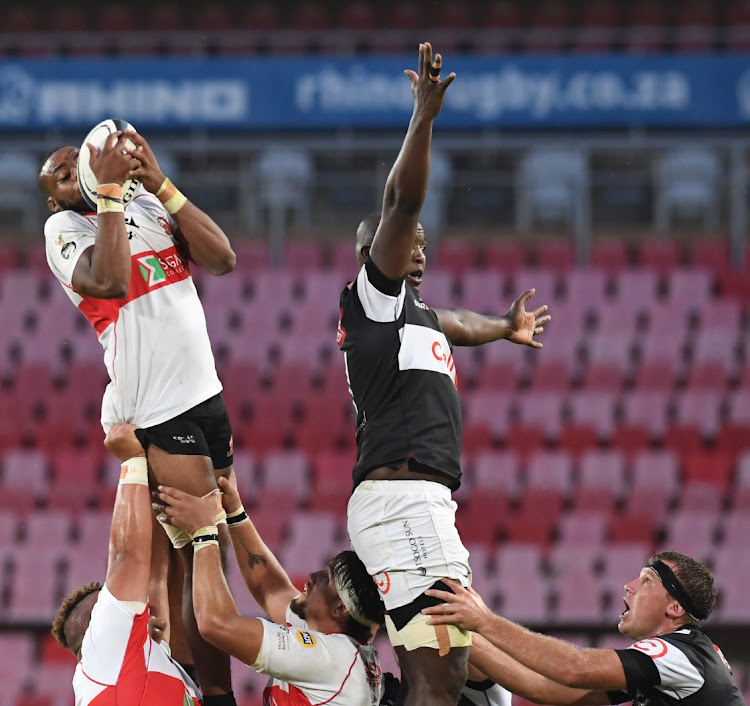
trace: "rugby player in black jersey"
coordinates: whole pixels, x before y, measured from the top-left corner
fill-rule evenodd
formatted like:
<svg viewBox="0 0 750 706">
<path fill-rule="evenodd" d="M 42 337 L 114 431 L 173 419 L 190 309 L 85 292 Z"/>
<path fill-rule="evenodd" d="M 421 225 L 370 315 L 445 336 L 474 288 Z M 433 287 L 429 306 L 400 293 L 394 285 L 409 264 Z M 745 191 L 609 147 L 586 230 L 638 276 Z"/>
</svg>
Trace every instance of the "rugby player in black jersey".
<svg viewBox="0 0 750 706">
<path fill-rule="evenodd" d="M 700 628 L 701 622 L 708 618 L 714 608 L 717 594 L 711 573 L 705 566 L 680 553 L 665 551 L 652 556 L 637 578 L 625 585 L 624 609 L 618 625 L 619 631 L 635 641 L 627 650 L 581 648 L 566 642 L 534 632 L 492 613 L 472 589 L 465 589 L 450 579 L 445 580 L 452 592 L 427 590 L 428 594 L 447 602 L 424 609 L 432 625 L 453 624 L 475 633 L 470 659 L 484 672 L 511 691 L 535 703 L 563 706 L 570 704 L 616 704 L 632 701 L 634 706 L 716 706 L 745 706 L 745 701 L 720 650 Z"/>
<path fill-rule="evenodd" d="M 461 416 L 451 344 L 478 344 L 502 338 L 540 348 L 533 335 L 542 331 L 546 306 L 528 314 L 523 306 L 533 292 L 523 294 L 505 317 L 484 317 L 468 312 L 434 312 L 417 294 L 424 270 L 424 235 L 418 222 L 428 180 L 432 123 L 442 107 L 445 91 L 456 75 L 440 80 L 441 57 L 426 43 L 420 45 L 418 73 L 407 69 L 414 99 L 414 110 L 404 142 L 386 183 L 382 212 L 366 218 L 358 230 L 357 253 L 362 265 L 357 278 L 342 291 L 337 339 L 345 357 L 347 377 L 357 414 L 356 433 L 358 452 L 354 472 L 354 490 L 347 509 L 350 542 L 379 587 L 386 609 L 386 626 L 403 674 L 398 703 L 411 705 L 456 706 L 466 679 L 470 633 L 451 626 L 429 626 L 420 609 L 437 601 L 424 594 L 446 575 L 467 586 L 472 578 L 467 555 L 455 526 L 455 506 L 450 493 L 460 486 Z"/>
</svg>

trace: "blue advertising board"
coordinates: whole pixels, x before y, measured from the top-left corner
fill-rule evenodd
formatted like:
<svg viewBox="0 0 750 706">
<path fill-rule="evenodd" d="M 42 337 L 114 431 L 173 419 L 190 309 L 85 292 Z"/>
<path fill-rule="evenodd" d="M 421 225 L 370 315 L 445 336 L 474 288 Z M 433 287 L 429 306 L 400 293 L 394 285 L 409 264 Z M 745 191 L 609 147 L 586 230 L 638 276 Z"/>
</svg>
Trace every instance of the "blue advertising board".
<svg viewBox="0 0 750 706">
<path fill-rule="evenodd" d="M 403 129 L 411 113 L 412 99 L 404 69 L 417 66 L 415 56 L 345 58 L 324 56 L 227 59 L 75 59 L 0 61 L 0 131 L 85 130 L 104 117 L 124 117 L 140 129 L 322 130 L 338 128 Z M 497 56 L 446 57 L 444 70 L 458 73 L 438 121 L 441 128 L 470 129 L 672 127 L 740 127 L 750 125 L 750 58 L 741 56 L 626 56 L 622 55 L 528 56 Z"/>
</svg>

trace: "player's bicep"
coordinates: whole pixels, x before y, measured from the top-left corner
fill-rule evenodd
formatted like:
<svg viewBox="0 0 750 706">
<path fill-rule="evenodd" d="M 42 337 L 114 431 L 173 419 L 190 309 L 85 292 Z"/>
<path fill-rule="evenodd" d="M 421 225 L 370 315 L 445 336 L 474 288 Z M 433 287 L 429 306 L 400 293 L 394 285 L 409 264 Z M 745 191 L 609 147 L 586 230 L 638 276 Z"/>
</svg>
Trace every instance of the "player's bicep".
<svg viewBox="0 0 750 706">
<path fill-rule="evenodd" d="M 106 583 L 112 595 L 119 601 L 133 601 L 145 603 L 148 601 L 148 588 L 150 576 L 150 566 L 149 562 L 133 561 L 127 556 L 123 556 L 110 549 L 106 579 Z"/>
<path fill-rule="evenodd" d="M 456 315 L 454 310 L 446 309 L 433 309 L 438 319 L 439 324 L 446 337 L 452 345 L 463 345 L 466 335 L 465 329 L 461 321 Z"/>
<path fill-rule="evenodd" d="M 384 275 L 391 279 L 398 279 L 403 277 L 408 269 L 412 254 L 418 221 L 418 213 L 407 215 L 395 210 L 384 211 L 381 220 L 370 249 L 370 257 Z"/>
<path fill-rule="evenodd" d="M 235 614 L 218 624 L 213 624 L 202 632 L 203 637 L 214 646 L 251 666 L 257 661 L 263 642 L 264 630 L 264 622 L 257 618 L 249 618 L 239 614 Z"/>
<path fill-rule="evenodd" d="M 98 286 L 94 278 L 92 270 L 92 258 L 94 246 L 92 245 L 85 250 L 79 257 L 72 274 L 71 280 L 71 284 L 74 290 L 80 294 L 88 296 L 98 296 Z"/>
</svg>

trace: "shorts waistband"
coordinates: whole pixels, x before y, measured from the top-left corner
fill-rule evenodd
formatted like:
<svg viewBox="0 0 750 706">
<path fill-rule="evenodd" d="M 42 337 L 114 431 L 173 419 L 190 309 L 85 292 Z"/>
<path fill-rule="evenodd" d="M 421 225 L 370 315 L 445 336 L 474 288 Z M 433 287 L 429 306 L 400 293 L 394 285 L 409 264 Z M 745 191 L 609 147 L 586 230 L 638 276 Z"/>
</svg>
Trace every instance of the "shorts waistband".
<svg viewBox="0 0 750 706">
<path fill-rule="evenodd" d="M 390 494 L 415 494 L 419 493 L 430 496 L 450 498 L 452 494 L 450 488 L 439 482 L 427 480 L 365 480 L 358 485 L 354 492 L 366 492 Z"/>
</svg>

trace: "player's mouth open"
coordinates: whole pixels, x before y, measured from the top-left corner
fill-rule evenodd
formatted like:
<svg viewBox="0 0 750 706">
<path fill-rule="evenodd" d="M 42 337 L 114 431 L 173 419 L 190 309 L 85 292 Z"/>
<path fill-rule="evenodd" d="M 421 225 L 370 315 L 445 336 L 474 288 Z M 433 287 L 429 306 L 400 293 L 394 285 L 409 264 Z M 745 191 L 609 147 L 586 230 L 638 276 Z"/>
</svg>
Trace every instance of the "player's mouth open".
<svg viewBox="0 0 750 706">
<path fill-rule="evenodd" d="M 421 284 L 422 279 L 423 275 L 423 270 L 419 269 L 408 274 L 408 278 L 412 283 Z"/>
<path fill-rule="evenodd" d="M 621 614 L 620 613 L 620 617 L 624 617 L 625 616 L 629 613 L 630 609 L 629 605 L 624 600 L 625 608 Z"/>
</svg>

